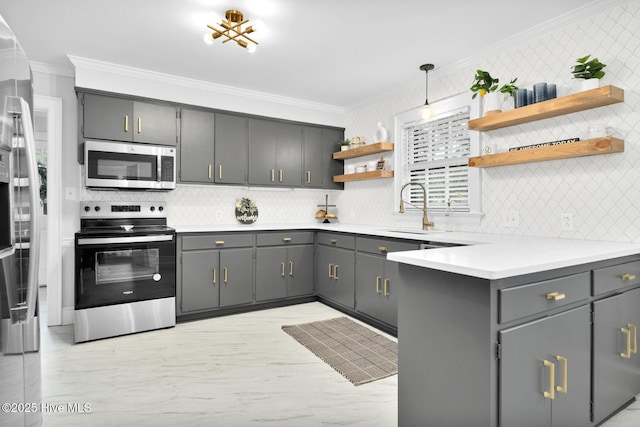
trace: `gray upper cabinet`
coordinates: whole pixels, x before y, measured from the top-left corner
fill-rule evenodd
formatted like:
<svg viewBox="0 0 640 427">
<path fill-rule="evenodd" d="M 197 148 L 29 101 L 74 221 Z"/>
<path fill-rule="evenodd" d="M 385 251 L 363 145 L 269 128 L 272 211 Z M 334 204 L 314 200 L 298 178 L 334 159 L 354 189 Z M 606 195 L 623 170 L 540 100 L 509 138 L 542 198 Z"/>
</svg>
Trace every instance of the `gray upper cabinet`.
<svg viewBox="0 0 640 427">
<path fill-rule="evenodd" d="M 247 128 L 249 120 L 245 117 L 221 114 L 215 114 L 216 121 L 215 136 L 215 159 L 214 182 L 221 184 L 245 184 L 247 180 L 248 148 Z"/>
<path fill-rule="evenodd" d="M 302 128 L 298 125 L 259 119 L 249 119 L 249 184 L 279 186 L 297 187 L 301 186 L 302 156 Z"/>
<path fill-rule="evenodd" d="M 82 98 L 82 135 L 84 139 L 95 139 L 168 145 L 175 145 L 177 137 L 177 111 L 175 107 L 101 95 L 91 94 L 79 94 Z"/>
<path fill-rule="evenodd" d="M 181 113 L 180 146 L 180 182 L 210 183 L 214 182 L 213 174 L 214 162 L 214 153 L 215 115 L 210 112 L 202 110 L 182 109 Z"/>
<path fill-rule="evenodd" d="M 309 127 L 305 127 L 303 131 L 304 133 L 304 152 L 303 175 L 303 186 L 311 188 L 320 188 L 323 184 L 323 170 L 322 165 L 323 155 L 322 136 L 323 130 L 319 128 Z"/>
<path fill-rule="evenodd" d="M 333 181 L 333 175 L 342 175 L 344 172 L 344 166 L 342 161 L 333 159 L 333 153 L 338 150 L 338 145 L 344 138 L 344 131 L 335 129 L 326 129 L 322 128 L 322 152 L 321 156 L 322 160 L 322 187 L 326 189 L 344 189 L 344 183 L 338 183 Z"/>
</svg>

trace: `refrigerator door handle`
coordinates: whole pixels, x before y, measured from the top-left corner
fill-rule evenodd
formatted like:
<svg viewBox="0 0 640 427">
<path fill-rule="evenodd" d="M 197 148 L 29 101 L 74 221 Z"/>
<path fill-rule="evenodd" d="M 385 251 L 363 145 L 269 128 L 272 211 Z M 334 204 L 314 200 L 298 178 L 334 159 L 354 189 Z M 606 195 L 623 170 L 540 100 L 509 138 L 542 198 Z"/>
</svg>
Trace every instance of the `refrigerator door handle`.
<svg viewBox="0 0 640 427">
<path fill-rule="evenodd" d="M 22 128 L 25 141 L 25 148 L 27 159 L 27 165 L 29 184 L 29 195 L 30 205 L 29 209 L 30 231 L 30 244 L 28 274 L 27 297 L 26 305 L 27 311 L 24 322 L 28 323 L 35 317 L 38 293 L 38 271 L 40 247 L 40 232 L 39 223 L 38 198 L 39 192 L 36 187 L 39 179 L 36 161 L 35 144 L 35 140 L 32 120 L 28 103 L 24 99 L 20 98 Z"/>
</svg>

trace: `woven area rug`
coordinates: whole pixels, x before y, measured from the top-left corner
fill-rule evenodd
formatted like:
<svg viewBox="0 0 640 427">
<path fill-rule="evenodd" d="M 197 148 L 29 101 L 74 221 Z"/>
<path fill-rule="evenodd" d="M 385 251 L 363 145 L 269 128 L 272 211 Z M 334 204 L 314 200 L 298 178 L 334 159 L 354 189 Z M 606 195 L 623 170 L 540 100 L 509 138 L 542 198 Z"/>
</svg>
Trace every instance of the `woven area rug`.
<svg viewBox="0 0 640 427">
<path fill-rule="evenodd" d="M 397 343 L 346 317 L 342 317 L 328 320 L 296 325 L 282 326 L 283 330 L 291 336 L 355 385 L 359 385 L 397 374 L 398 367 L 397 352 Z"/>
</svg>

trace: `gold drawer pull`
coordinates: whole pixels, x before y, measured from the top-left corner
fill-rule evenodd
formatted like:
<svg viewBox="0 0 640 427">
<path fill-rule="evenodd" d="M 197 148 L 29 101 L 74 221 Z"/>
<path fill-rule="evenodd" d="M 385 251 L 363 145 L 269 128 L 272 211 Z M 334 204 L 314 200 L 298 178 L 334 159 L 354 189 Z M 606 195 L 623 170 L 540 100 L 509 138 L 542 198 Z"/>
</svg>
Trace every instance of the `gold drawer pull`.
<svg viewBox="0 0 640 427">
<path fill-rule="evenodd" d="M 626 335 L 626 351 L 622 353 L 620 353 L 621 358 L 629 359 L 631 356 L 632 349 L 631 348 L 631 333 L 630 329 L 622 328 L 619 330 L 624 334 Z"/>
<path fill-rule="evenodd" d="M 309 171 L 307 171 L 307 184 L 310 184 L 311 182 L 311 172 Z"/>
<path fill-rule="evenodd" d="M 139 117 L 137 121 L 138 123 L 138 133 L 139 135 L 142 131 L 142 121 L 140 117 Z"/>
<path fill-rule="evenodd" d="M 124 130 L 126 132 L 130 131 L 129 130 L 129 119 L 128 115 L 125 115 Z"/>
<path fill-rule="evenodd" d="M 275 182 L 275 170 L 273 169 L 271 169 L 271 182 Z"/>
<path fill-rule="evenodd" d="M 381 280 L 381 276 L 376 276 L 376 293 L 379 294 L 381 293 L 380 284 Z"/>
<path fill-rule="evenodd" d="M 384 282 L 384 291 L 383 295 L 385 296 L 389 296 L 389 288 L 388 290 L 389 284 L 389 279 L 385 279 Z"/>
<path fill-rule="evenodd" d="M 384 246 L 380 246 L 379 245 L 378 250 L 382 252 L 386 252 L 388 251 L 388 247 Z"/>
<path fill-rule="evenodd" d="M 281 262 L 281 277 L 285 277 L 285 263 L 283 262 Z"/>
<path fill-rule="evenodd" d="M 210 163 L 208 166 L 208 179 L 212 179 L 212 166 Z"/>
<path fill-rule="evenodd" d="M 290 261 L 289 264 L 289 276 L 293 277 L 294 273 L 294 268 L 293 261 Z"/>
<path fill-rule="evenodd" d="M 631 281 L 636 279 L 636 275 L 634 274 L 624 274 L 620 276 L 621 280 L 626 281 Z"/>
<path fill-rule="evenodd" d="M 331 279 L 333 279 L 333 264 L 329 264 L 328 267 L 328 277 Z"/>
<path fill-rule="evenodd" d="M 637 354 L 637 330 L 636 325 L 631 324 L 627 324 L 627 326 L 630 330 L 630 332 L 632 335 L 631 353 Z"/>
<path fill-rule="evenodd" d="M 283 171 L 281 168 L 279 171 L 279 182 L 282 183 L 283 181 Z"/>
<path fill-rule="evenodd" d="M 330 242 L 332 244 L 337 244 L 337 240 L 335 239 L 331 239 Z"/>
<path fill-rule="evenodd" d="M 338 265 L 334 265 L 333 274 L 333 278 L 334 280 L 338 280 L 339 279 L 338 274 Z"/>
<path fill-rule="evenodd" d="M 223 282 L 226 284 L 228 281 L 228 269 L 225 267 L 224 266 L 223 273 Z"/>
<path fill-rule="evenodd" d="M 215 267 L 212 270 L 212 276 L 213 274 L 212 283 L 213 285 L 217 285 L 216 284 L 217 271 Z"/>
<path fill-rule="evenodd" d="M 544 360 L 544 366 L 550 367 L 549 368 L 549 391 L 545 391 L 543 392 L 543 396 L 552 400 L 555 398 L 555 364 L 546 360 Z"/>
<path fill-rule="evenodd" d="M 222 179 L 222 165 L 219 165 L 219 179 Z"/>
<path fill-rule="evenodd" d="M 556 389 L 559 392 L 563 393 L 567 393 L 567 380 L 568 362 L 566 358 L 561 356 L 557 356 L 556 358 L 561 364 L 562 362 L 562 386 L 557 386 Z"/>
<path fill-rule="evenodd" d="M 555 292 L 550 293 L 546 294 L 546 299 L 556 301 L 564 299 L 567 296 L 563 293 Z"/>
<path fill-rule="evenodd" d="M 285 242 L 289 242 L 293 239 L 290 237 L 284 237 L 282 240 Z"/>
<path fill-rule="evenodd" d="M 216 240 L 215 243 L 217 245 L 224 245 L 225 241 L 224 243 L 224 240 Z"/>
</svg>

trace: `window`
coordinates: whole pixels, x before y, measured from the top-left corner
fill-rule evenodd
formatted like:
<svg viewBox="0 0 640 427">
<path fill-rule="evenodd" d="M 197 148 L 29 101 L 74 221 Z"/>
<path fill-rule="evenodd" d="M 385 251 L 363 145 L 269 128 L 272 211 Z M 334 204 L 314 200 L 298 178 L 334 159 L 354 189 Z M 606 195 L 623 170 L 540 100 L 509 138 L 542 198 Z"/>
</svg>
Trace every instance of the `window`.
<svg viewBox="0 0 640 427">
<path fill-rule="evenodd" d="M 471 99 L 467 92 L 432 104 L 433 116 L 426 121 L 420 117 L 421 108 L 416 109 L 397 115 L 395 124 L 396 140 L 395 165 L 396 175 L 396 206 L 399 206 L 400 192 L 403 184 L 410 182 L 420 183 L 425 187 L 427 194 L 427 205 L 431 214 L 454 212 L 466 213 L 469 217 L 480 213 L 480 174 L 477 169 L 468 167 L 468 156 L 479 154 L 479 137 L 477 132 L 470 132 L 467 127 L 468 120 L 477 116 L 478 102 Z M 412 210 L 421 210 L 424 194 L 420 186 L 415 185 L 406 187 L 403 193 L 403 199 L 416 206 Z"/>
</svg>

